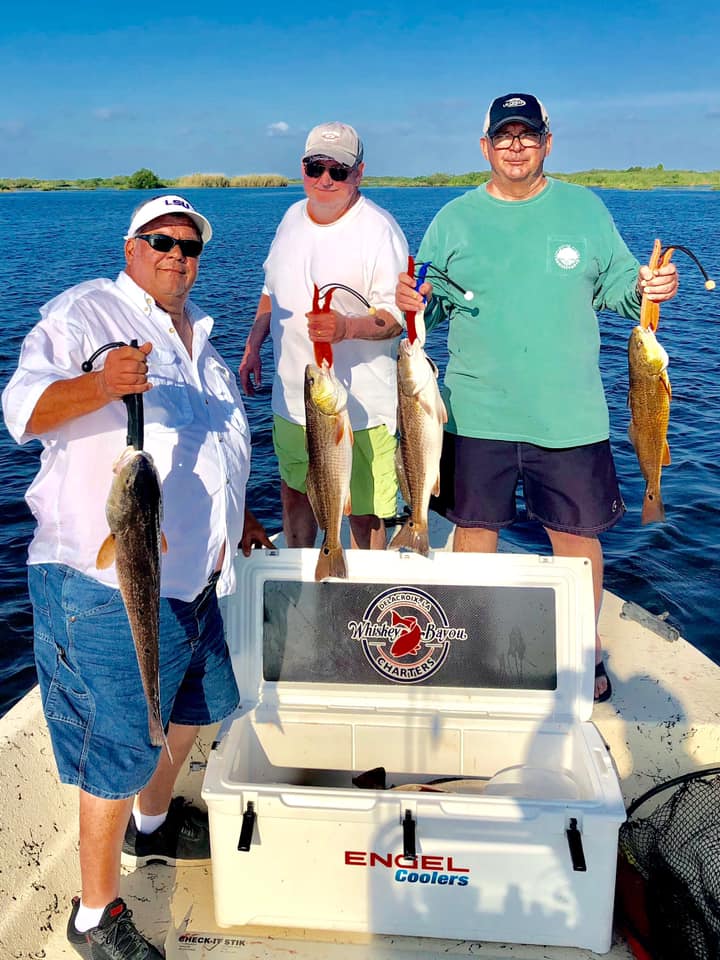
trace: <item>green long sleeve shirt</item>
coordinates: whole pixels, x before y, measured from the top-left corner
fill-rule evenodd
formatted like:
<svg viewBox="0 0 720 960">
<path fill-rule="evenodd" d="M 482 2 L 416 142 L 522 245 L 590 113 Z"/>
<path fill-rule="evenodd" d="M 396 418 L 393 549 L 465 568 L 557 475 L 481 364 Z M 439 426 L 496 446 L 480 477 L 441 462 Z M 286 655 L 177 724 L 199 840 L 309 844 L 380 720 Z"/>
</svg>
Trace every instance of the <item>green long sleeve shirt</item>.
<svg viewBox="0 0 720 960">
<path fill-rule="evenodd" d="M 429 261 L 475 295 L 472 301 L 429 271 L 435 293 L 426 310 L 427 329 L 448 318 L 448 361 L 443 390 L 449 417 L 447 430 L 465 436 L 528 442 L 557 449 L 600 441 L 609 437 L 609 416 L 599 368 L 600 335 L 596 311 L 608 309 L 637 322 L 641 304 L 636 285 L 639 265 L 626 246 L 603 202 L 587 188 L 549 179 L 546 188 L 527 201 L 503 201 L 492 197 L 482 185 L 450 202 L 433 219 L 420 246 L 417 261 Z"/>
</svg>

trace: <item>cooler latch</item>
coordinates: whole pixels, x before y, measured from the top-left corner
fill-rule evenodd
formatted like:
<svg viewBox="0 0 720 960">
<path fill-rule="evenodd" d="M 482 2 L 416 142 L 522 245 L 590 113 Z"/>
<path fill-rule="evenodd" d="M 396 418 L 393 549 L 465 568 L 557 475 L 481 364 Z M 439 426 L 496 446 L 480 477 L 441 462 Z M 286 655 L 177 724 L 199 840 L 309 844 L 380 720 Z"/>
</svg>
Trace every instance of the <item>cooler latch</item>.
<svg viewBox="0 0 720 960">
<path fill-rule="evenodd" d="M 404 817 L 402 821 L 403 837 L 403 857 L 413 859 L 416 857 L 416 822 L 410 809 L 406 809 Z"/>
<path fill-rule="evenodd" d="M 242 852 L 248 852 L 250 849 L 257 815 L 255 811 L 255 806 L 253 801 L 248 801 L 247 805 L 242 817 L 242 824 L 237 849 Z"/>
<path fill-rule="evenodd" d="M 582 836 L 581 832 L 578 828 L 577 818 L 570 818 L 566 833 L 572 864 L 574 871 L 581 872 L 585 872 L 587 869 L 582 843 Z"/>
</svg>

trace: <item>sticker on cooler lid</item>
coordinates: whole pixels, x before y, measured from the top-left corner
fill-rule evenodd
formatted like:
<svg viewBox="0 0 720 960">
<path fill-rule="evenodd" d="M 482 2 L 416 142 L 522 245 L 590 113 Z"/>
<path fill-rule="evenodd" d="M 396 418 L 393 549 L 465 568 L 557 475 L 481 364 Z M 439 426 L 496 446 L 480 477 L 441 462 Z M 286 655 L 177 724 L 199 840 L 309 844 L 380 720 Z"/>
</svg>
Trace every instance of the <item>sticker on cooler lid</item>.
<svg viewBox="0 0 720 960">
<path fill-rule="evenodd" d="M 374 670 L 384 677 L 398 683 L 418 683 L 433 675 L 441 668 L 449 653 L 451 642 L 467 640 L 468 634 L 464 627 L 451 627 L 444 610 L 433 596 L 419 589 L 409 586 L 388 589 L 375 597 L 365 610 L 361 621 L 348 621 L 348 628 L 352 639 L 360 641 L 366 658 Z"/>
</svg>

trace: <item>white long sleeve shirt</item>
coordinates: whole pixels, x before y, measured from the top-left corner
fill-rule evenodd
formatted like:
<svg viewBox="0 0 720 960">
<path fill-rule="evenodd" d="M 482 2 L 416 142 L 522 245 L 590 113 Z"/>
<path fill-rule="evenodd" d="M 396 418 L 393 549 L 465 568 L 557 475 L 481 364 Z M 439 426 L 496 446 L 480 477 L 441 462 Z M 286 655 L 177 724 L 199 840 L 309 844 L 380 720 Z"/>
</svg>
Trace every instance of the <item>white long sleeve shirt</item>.
<svg viewBox="0 0 720 960">
<path fill-rule="evenodd" d="M 163 529 L 169 549 L 162 559 L 161 596 L 190 601 L 202 591 L 225 546 L 218 595 L 234 591 L 233 562 L 243 530 L 245 493 L 250 464 L 249 428 L 235 377 L 209 342 L 213 319 L 189 301 L 185 307 L 193 329 L 192 358 L 188 355 L 167 313 L 122 271 L 116 281 L 101 278 L 74 286 L 41 307 L 41 319 L 23 342 L 19 365 L 1 397 L 7 428 L 19 444 L 36 438 L 26 427 L 40 396 L 53 381 L 80 376 L 82 363 L 99 347 L 112 341 L 150 341 L 154 347 L 148 358 L 148 378 L 154 387 L 144 394 L 145 449 L 152 455 L 163 485 Z M 43 444 L 40 469 L 25 496 L 38 524 L 29 549 L 28 564 L 61 562 L 112 587 L 118 587 L 114 564 L 104 571 L 96 568 L 97 551 L 108 533 L 105 504 L 113 478 L 112 464 L 126 445 L 127 411 L 119 399 L 92 413 L 71 420 L 38 438 Z M 94 369 L 102 367 L 104 355 L 95 362 Z"/>
</svg>

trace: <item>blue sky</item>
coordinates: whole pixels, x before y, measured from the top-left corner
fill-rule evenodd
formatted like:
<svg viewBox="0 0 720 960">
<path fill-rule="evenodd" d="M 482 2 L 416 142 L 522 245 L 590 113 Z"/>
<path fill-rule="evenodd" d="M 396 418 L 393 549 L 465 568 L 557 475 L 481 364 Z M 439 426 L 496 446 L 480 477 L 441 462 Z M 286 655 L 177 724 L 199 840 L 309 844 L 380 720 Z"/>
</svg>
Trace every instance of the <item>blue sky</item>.
<svg viewBox="0 0 720 960">
<path fill-rule="evenodd" d="M 200 171 L 234 174 L 272 172 L 296 177 L 307 130 L 320 121 L 338 119 L 355 125 L 365 142 L 367 175 L 412 175 L 486 169 L 478 144 L 487 104 L 496 94 L 531 91 L 543 100 L 550 114 L 555 146 L 546 168 L 566 172 L 598 167 L 623 168 L 633 165 L 703 170 L 720 169 L 720 13 L 716 4 L 598 2 L 568 3 L 484 2 L 379 4 L 269 2 L 152 3 L 87 4 L 80 0 L 74 4 L 42 3 L 5 5 L 0 35 L 0 177 L 72 178 L 126 174 L 147 166 L 164 178 Z"/>
</svg>

